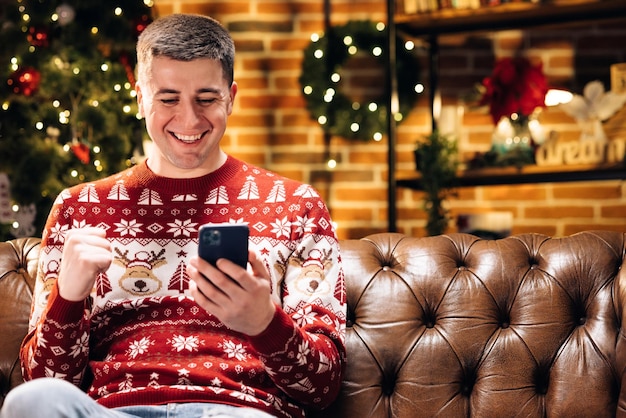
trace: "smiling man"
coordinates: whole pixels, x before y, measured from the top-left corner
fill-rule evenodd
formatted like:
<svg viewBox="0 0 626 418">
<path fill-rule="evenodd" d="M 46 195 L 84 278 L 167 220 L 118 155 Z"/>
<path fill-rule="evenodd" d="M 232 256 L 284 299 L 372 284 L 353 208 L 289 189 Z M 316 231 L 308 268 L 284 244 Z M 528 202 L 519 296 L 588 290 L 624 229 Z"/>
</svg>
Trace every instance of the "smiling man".
<svg viewBox="0 0 626 418">
<path fill-rule="evenodd" d="M 174 14 L 155 21 L 141 34 L 137 46 L 138 66 L 137 99 L 154 147 L 146 162 L 106 179 L 69 188 L 58 196 L 45 228 L 29 333 L 23 343 L 21 361 L 26 382 L 8 394 L 0 418 L 39 417 L 304 417 L 306 409 L 324 409 L 339 392 L 344 361 L 345 293 L 337 238 L 325 204 L 309 185 L 298 183 L 226 155 L 220 146 L 238 89 L 233 77 L 235 49 L 230 35 L 218 22 L 206 16 Z M 247 270 L 223 258 L 212 265 L 197 257 L 198 229 L 205 223 L 247 223 L 251 229 Z"/>
</svg>

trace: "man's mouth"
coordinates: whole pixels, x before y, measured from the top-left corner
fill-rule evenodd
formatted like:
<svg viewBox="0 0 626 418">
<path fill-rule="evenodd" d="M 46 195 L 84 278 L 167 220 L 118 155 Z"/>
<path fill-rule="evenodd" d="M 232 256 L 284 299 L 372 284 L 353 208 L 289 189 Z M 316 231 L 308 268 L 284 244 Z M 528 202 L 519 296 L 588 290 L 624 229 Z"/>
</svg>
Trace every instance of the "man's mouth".
<svg viewBox="0 0 626 418">
<path fill-rule="evenodd" d="M 190 144 L 195 142 L 201 139 L 203 135 L 204 134 L 187 135 L 171 132 L 172 135 L 177 139 L 182 142 Z"/>
</svg>

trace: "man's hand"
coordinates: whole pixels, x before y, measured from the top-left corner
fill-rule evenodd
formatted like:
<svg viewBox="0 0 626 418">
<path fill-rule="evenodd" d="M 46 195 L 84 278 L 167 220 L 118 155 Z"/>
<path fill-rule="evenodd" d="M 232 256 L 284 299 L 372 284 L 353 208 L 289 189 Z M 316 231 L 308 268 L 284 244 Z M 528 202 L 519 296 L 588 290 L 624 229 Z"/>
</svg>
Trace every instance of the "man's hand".
<svg viewBox="0 0 626 418">
<path fill-rule="evenodd" d="M 276 308 L 271 298 L 270 281 L 268 274 L 262 262 L 251 250 L 249 256 L 250 272 L 226 259 L 218 259 L 215 267 L 199 257 L 193 257 L 187 267 L 187 271 L 191 279 L 190 285 L 191 293 L 197 303 L 231 329 L 238 332 L 251 336 L 257 335 L 264 331 L 273 319 Z"/>
<path fill-rule="evenodd" d="M 63 299 L 71 301 L 83 301 L 89 296 L 93 287 L 98 274 L 107 270 L 113 259 L 110 243 L 106 238 L 106 233 L 102 228 L 90 227 L 91 228 L 72 229 L 67 232 L 64 245 L 58 283 L 59 294 Z"/>
</svg>

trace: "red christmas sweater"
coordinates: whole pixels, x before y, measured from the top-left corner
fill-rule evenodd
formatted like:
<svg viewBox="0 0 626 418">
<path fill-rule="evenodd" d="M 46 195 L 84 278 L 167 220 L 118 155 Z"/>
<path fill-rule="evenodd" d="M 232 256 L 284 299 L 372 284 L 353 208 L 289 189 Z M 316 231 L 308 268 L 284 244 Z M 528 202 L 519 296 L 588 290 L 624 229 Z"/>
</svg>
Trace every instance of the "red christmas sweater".
<svg viewBox="0 0 626 418">
<path fill-rule="evenodd" d="M 29 332 L 22 345 L 21 357 L 24 376 L 28 379 L 46 376 L 62 378 L 84 387 L 93 398 L 107 407 L 188 402 L 214 402 L 258 408 L 279 417 L 303 417 L 307 408 L 321 409 L 332 401 L 339 390 L 345 356 L 344 342 L 346 298 L 337 238 L 325 204 L 309 185 L 298 183 L 230 157 L 222 167 L 207 176 L 189 179 L 172 179 L 155 176 L 144 163 L 105 179 L 69 188 L 59 195 L 50 213 L 43 236 Z M 231 330 L 198 306 L 189 294 L 189 280 L 185 268 L 191 256 L 197 254 L 197 233 L 200 225 L 210 222 L 248 223 L 250 230 L 249 246 L 262 257 L 271 276 L 273 297 L 280 307 L 266 331 L 251 338 Z M 97 277 L 90 299 L 84 303 L 66 301 L 59 296 L 56 286 L 65 234 L 69 229 L 92 226 L 104 228 L 113 248 L 113 262 L 109 269 Z"/>
</svg>

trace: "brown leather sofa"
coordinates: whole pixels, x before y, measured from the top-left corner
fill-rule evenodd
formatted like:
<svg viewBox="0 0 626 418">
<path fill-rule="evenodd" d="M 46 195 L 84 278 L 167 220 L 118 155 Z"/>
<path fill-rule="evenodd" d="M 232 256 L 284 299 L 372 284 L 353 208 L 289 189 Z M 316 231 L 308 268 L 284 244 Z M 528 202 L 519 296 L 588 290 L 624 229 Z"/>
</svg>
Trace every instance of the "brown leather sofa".
<svg viewBox="0 0 626 418">
<path fill-rule="evenodd" d="M 376 417 L 412 418 L 419 417 L 601 417 L 626 416 L 626 391 L 625 387 L 626 343 L 622 328 L 626 298 L 626 274 L 623 270 L 626 247 L 626 233 L 596 231 L 556 239 L 540 235 L 519 235 L 496 241 L 482 240 L 470 235 L 455 234 L 424 238 L 412 238 L 390 233 L 373 235 L 361 240 L 343 241 L 341 245 L 349 303 L 347 341 L 349 361 L 341 395 L 331 408 L 316 416 L 351 418 Z M 0 244 L 0 367 L 2 400 L 10 388 L 22 382 L 18 361 L 18 346 L 26 331 L 38 251 L 38 240 L 30 237 Z"/>
</svg>

